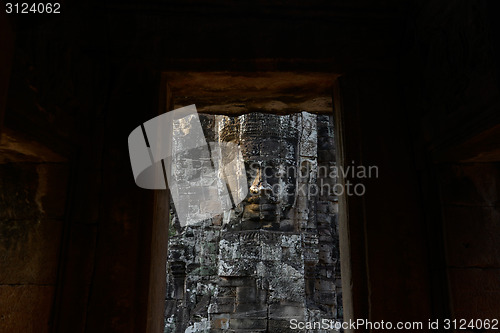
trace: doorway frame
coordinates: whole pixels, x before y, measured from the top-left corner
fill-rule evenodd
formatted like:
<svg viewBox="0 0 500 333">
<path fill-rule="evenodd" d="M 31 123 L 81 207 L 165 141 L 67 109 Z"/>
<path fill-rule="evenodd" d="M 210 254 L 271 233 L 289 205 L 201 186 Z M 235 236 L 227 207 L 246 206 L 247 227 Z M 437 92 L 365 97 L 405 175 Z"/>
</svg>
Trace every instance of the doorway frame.
<svg viewBox="0 0 500 333">
<path fill-rule="evenodd" d="M 343 316 L 344 322 L 358 318 L 368 318 L 369 311 L 366 260 L 365 233 L 364 222 L 363 197 L 355 197 L 339 196 L 339 236 L 343 307 L 344 311 Z M 146 332 L 161 333 L 163 329 L 166 285 L 166 271 L 165 267 L 167 262 L 169 217 L 169 203 L 170 199 L 168 190 L 156 190 L 154 194 L 154 209 L 151 232 L 151 261 L 148 291 L 147 325 Z M 335 77 L 332 83 L 333 89 L 332 93 L 333 109 L 335 125 L 335 139 L 337 159 L 337 165 L 344 166 L 348 160 L 359 160 L 359 156 L 352 156 L 357 141 L 350 139 L 357 134 L 352 132 L 347 136 L 344 129 L 345 121 L 356 121 L 359 115 L 356 105 L 356 91 L 343 74 Z M 173 110 L 173 100 L 171 91 L 168 84 L 167 73 L 162 71 L 159 93 L 158 115 Z M 358 332 L 363 332 L 363 330 L 356 330 L 346 329 L 345 333 Z M 339 177 L 339 181 L 342 185 L 345 180 Z"/>
</svg>

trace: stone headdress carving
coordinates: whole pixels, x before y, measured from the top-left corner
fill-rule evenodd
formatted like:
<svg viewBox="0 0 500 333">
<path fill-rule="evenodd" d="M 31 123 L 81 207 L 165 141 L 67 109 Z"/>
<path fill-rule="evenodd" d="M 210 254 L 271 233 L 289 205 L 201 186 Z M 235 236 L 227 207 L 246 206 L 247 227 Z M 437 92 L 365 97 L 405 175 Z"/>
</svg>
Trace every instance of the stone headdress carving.
<svg viewBox="0 0 500 333">
<path fill-rule="evenodd" d="M 225 142 L 234 141 L 239 142 L 246 139 L 251 140 L 274 137 L 275 138 L 290 139 L 297 138 L 298 132 L 298 114 L 280 116 L 272 114 L 258 113 L 250 113 L 236 117 L 218 116 L 219 136 L 219 140 Z"/>
</svg>

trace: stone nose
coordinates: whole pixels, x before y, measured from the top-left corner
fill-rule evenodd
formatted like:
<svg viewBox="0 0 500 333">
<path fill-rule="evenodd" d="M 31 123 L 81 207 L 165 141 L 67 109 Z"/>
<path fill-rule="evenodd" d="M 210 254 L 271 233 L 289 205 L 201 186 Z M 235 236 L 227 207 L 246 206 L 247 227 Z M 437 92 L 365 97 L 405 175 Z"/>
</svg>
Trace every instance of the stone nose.
<svg viewBox="0 0 500 333">
<path fill-rule="evenodd" d="M 262 176 L 262 172 L 259 170 L 257 174 L 250 187 L 250 192 L 255 195 L 270 194 L 270 193 L 272 189 L 270 185 L 268 183 L 265 177 Z"/>
</svg>

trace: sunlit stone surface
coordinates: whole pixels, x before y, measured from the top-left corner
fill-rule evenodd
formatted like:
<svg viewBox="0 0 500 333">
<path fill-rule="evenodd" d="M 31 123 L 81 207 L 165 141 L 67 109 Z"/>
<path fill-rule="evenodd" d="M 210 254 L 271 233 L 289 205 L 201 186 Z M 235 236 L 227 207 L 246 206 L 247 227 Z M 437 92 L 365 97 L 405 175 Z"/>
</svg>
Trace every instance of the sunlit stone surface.
<svg viewBox="0 0 500 333">
<path fill-rule="evenodd" d="M 338 319 L 342 317 L 337 225 L 336 220 L 337 205 L 335 196 L 323 184 L 333 185 L 335 180 L 317 174 L 318 166 L 327 167 L 334 164 L 333 124 L 329 116 L 312 114 L 304 112 L 285 116 L 252 113 L 236 117 L 205 115 L 200 116 L 208 142 L 230 142 L 240 145 L 244 157 L 248 190 L 245 200 L 226 213 L 193 226 L 181 228 L 175 217 L 174 211 L 170 235 L 165 319 L 165 332 L 232 332 L 244 330 L 255 332 L 289 332 L 290 319 L 317 321 L 324 319 Z M 198 169 L 189 171 L 203 173 L 203 164 Z M 224 160 L 227 156 L 212 156 Z"/>
</svg>

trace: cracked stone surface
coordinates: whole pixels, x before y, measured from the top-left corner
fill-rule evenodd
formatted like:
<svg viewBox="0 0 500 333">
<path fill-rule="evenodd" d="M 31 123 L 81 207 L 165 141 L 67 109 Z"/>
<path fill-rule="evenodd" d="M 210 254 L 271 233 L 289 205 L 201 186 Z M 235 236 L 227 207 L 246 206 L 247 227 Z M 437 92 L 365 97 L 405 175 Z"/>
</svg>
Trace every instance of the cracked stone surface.
<svg viewBox="0 0 500 333">
<path fill-rule="evenodd" d="M 342 319 L 340 268 L 338 246 L 337 199 L 328 187 L 318 188 L 319 184 L 335 184 L 335 179 L 317 173 L 320 166 L 327 168 L 335 164 L 333 124 L 330 116 L 303 112 L 284 116 L 258 113 L 252 113 L 234 117 L 210 115 L 200 115 L 207 142 L 235 142 L 242 149 L 248 181 L 249 193 L 245 200 L 228 212 L 197 224 L 181 227 L 176 220 L 174 207 L 172 213 L 167 270 L 167 288 L 165 318 L 165 332 L 288 332 L 290 318 L 311 321 L 325 319 Z M 207 160 L 188 169 L 178 168 L 176 172 L 203 173 L 203 168 L 211 163 L 207 155 Z"/>
</svg>

